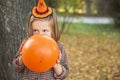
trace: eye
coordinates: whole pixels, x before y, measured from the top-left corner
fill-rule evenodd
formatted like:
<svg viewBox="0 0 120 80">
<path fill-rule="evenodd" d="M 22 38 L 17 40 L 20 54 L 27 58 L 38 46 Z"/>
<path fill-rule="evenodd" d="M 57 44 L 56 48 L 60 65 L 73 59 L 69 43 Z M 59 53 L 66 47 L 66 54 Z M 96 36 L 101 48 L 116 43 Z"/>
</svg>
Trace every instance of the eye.
<svg viewBox="0 0 120 80">
<path fill-rule="evenodd" d="M 38 33 L 40 31 L 36 29 L 35 30 L 34 28 L 33 33 Z"/>
<path fill-rule="evenodd" d="M 48 30 L 46 29 L 44 29 L 43 32 L 48 32 Z"/>
</svg>

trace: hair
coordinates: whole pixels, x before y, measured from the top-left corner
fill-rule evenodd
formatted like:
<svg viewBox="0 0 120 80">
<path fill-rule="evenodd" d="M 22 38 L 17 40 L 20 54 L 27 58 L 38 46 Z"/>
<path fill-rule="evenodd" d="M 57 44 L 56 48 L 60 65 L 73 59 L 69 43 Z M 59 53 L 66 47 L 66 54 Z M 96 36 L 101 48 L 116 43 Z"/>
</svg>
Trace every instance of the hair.
<svg viewBox="0 0 120 80">
<path fill-rule="evenodd" d="M 52 32 L 52 38 L 57 42 L 60 38 L 60 32 L 58 26 L 57 17 L 55 12 L 53 9 L 53 13 L 50 15 L 44 18 L 39 18 L 35 17 L 30 11 L 28 22 L 28 26 L 27 24 L 28 28 L 28 32 L 27 30 L 28 34 L 27 32 L 28 37 L 32 36 L 33 35 L 32 28 L 32 22 L 36 20 L 40 20 L 45 21 L 46 20 L 51 22 L 52 23 L 51 28 L 52 26 L 52 30 L 53 34 Z"/>
</svg>

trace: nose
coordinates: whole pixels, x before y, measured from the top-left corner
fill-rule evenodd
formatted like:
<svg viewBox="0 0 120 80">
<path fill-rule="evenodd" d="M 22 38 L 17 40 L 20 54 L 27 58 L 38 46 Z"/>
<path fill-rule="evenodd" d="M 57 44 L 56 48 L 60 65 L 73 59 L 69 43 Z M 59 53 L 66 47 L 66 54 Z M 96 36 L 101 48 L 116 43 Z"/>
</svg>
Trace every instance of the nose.
<svg viewBox="0 0 120 80">
<path fill-rule="evenodd" d="M 38 35 L 39 34 L 44 34 L 44 33 L 39 31 Z"/>
</svg>

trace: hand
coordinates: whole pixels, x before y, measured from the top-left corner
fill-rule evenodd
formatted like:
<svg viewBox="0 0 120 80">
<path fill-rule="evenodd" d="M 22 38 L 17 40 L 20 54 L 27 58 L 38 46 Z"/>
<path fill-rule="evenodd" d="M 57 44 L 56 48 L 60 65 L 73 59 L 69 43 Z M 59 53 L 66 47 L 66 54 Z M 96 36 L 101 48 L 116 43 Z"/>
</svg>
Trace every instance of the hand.
<svg viewBox="0 0 120 80">
<path fill-rule="evenodd" d="M 61 57 L 61 51 L 59 51 L 59 55 L 55 65 L 53 66 L 54 68 L 60 63 Z"/>
<path fill-rule="evenodd" d="M 19 61 L 19 65 L 22 65 L 23 64 L 22 57 L 20 54 L 18 61 Z"/>
<path fill-rule="evenodd" d="M 60 52 L 56 63 L 53 67 L 53 68 L 57 75 L 60 75 L 62 72 L 62 65 L 60 63 L 61 58 L 62 54 L 61 56 L 61 51 L 58 52 Z"/>
</svg>

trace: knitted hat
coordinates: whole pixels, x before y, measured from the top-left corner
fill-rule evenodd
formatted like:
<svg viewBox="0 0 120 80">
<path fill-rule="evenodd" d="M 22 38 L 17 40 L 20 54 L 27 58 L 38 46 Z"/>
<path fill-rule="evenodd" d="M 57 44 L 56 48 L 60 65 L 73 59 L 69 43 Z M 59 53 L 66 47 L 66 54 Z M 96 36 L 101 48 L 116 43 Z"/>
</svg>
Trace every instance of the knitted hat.
<svg viewBox="0 0 120 80">
<path fill-rule="evenodd" d="M 45 2 L 43 1 L 45 0 L 39 0 L 38 3 L 38 5 L 34 7 L 33 6 L 32 13 L 35 17 L 42 18 L 49 16 L 51 13 L 52 15 L 52 8 L 48 7 L 47 6 Z"/>
</svg>

